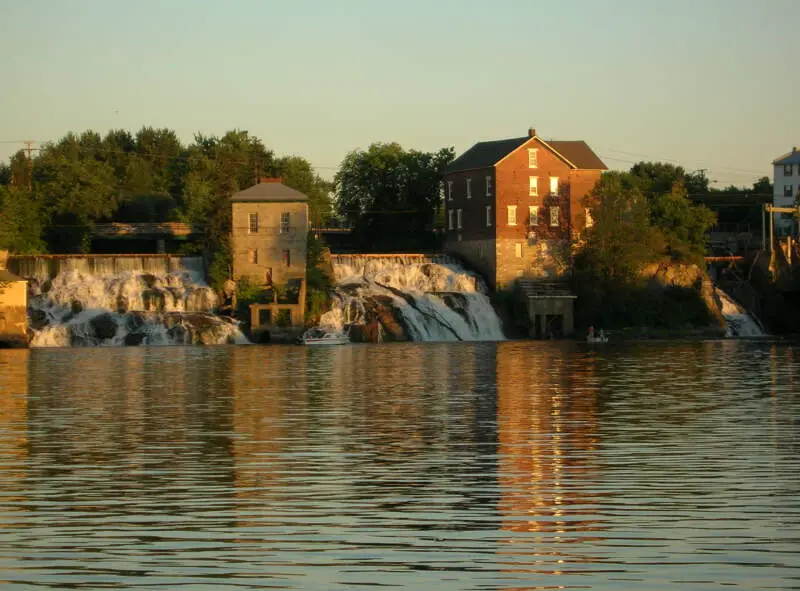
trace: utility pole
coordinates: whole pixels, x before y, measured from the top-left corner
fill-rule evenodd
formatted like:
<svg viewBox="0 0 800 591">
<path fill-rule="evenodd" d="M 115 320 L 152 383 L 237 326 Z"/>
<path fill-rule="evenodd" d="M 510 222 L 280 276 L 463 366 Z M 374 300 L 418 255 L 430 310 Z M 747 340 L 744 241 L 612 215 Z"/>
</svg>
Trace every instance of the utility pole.
<svg viewBox="0 0 800 591">
<path fill-rule="evenodd" d="M 26 141 L 24 142 L 27 146 L 28 170 L 28 186 L 29 192 L 32 192 L 32 172 L 33 168 L 32 157 L 32 147 L 33 141 Z"/>
</svg>

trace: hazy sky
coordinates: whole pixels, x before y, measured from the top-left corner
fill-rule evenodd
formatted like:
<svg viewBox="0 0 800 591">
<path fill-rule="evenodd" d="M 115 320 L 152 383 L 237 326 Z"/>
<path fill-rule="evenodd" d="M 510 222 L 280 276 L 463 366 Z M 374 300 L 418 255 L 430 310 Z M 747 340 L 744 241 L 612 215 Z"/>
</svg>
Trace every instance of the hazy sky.
<svg viewBox="0 0 800 591">
<path fill-rule="evenodd" d="M 333 174 L 347 151 L 378 141 L 399 141 L 404 147 L 431 150 L 453 145 L 460 154 L 476 141 L 521 136 L 532 124 L 545 139 L 585 139 L 611 168 L 626 168 L 639 159 L 674 160 L 691 170 L 705 167 L 718 183 L 744 185 L 771 171 L 770 161 L 800 143 L 800 0 L 401 0 L 0 0 L 0 159 L 5 160 L 26 140 L 55 140 L 69 131 L 128 129 L 134 131 L 145 125 L 173 128 L 187 143 L 196 131 L 219 135 L 232 128 L 247 129 L 279 154 L 299 154 L 309 159 L 325 177 Z"/>
</svg>

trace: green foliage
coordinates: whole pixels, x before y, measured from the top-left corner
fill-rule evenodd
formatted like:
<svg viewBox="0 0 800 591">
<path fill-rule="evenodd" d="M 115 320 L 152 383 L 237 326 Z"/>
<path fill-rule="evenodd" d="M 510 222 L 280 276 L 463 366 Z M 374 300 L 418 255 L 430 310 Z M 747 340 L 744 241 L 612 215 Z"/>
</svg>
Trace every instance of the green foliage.
<svg viewBox="0 0 800 591">
<path fill-rule="evenodd" d="M 333 279 L 325 265 L 325 255 L 327 248 L 322 238 L 316 238 L 313 232 L 309 232 L 307 246 L 306 280 L 307 284 L 306 297 L 306 319 L 308 324 L 316 324 L 323 313 L 328 310 L 330 301 L 330 292 L 333 287 Z"/>
<path fill-rule="evenodd" d="M 309 215 L 310 223 L 315 226 L 325 224 L 331 217 L 333 213 L 331 198 L 331 194 L 333 190 L 333 183 L 324 180 L 316 174 L 309 162 L 303 158 L 296 156 L 289 156 L 278 159 L 275 163 L 276 173 L 281 177 L 284 184 L 303 193 L 308 196 Z"/>
<path fill-rule="evenodd" d="M 573 288 L 578 295 L 576 325 L 615 328 L 630 326 L 661 328 L 709 325 L 713 319 L 697 288 L 653 289 L 646 284 L 642 274 L 643 266 L 669 258 L 673 263 L 700 264 L 705 253 L 707 232 L 716 220 L 715 214 L 706 207 L 692 204 L 687 195 L 685 176 L 679 167 L 649 163 L 645 166 L 637 165 L 631 173 L 611 172 L 604 174 L 587 199 L 587 205 L 592 204 L 594 224 L 588 231 L 574 258 Z"/>
<path fill-rule="evenodd" d="M 433 153 L 405 150 L 397 143 L 374 143 L 366 151 L 356 150 L 346 156 L 335 177 L 338 213 L 355 226 L 356 241 L 364 248 L 382 250 L 424 246 L 426 237 L 433 226 L 435 213 L 441 201 L 441 180 L 445 167 L 454 159 L 454 151 L 449 148 Z"/>
<path fill-rule="evenodd" d="M 588 203 L 596 203 L 592 210 L 594 225 L 587 232 L 587 238 L 575 257 L 575 275 L 594 282 L 625 282 L 636 278 L 643 265 L 659 258 L 664 248 L 663 235 L 650 223 L 650 208 L 647 200 L 637 186 L 637 182 L 628 173 L 610 172 L 603 175 L 588 197 Z"/>
<path fill-rule="evenodd" d="M 256 303 L 265 303 L 268 299 L 268 295 L 263 285 L 259 285 L 251 282 L 247 277 L 242 277 L 236 283 L 236 310 L 235 314 L 238 319 L 249 323 L 250 319 L 250 305 Z"/>
<path fill-rule="evenodd" d="M 707 232 L 716 223 L 716 214 L 703 205 L 694 205 L 688 200 L 685 187 L 682 180 L 678 180 L 674 184 L 670 192 L 654 197 L 652 201 L 652 223 L 663 233 L 666 243 L 666 252 L 673 260 L 686 262 L 702 265 L 706 250 L 706 240 Z"/>
<path fill-rule="evenodd" d="M 46 245 L 42 238 L 43 231 L 41 214 L 38 205 L 26 190 L 15 187 L 0 186 L 0 249 L 9 251 L 14 254 L 36 254 L 46 252 Z"/>
<path fill-rule="evenodd" d="M 207 272 L 210 285 L 217 291 L 221 290 L 226 280 L 232 278 L 232 269 L 233 259 L 232 252 L 229 240 L 224 240 L 219 242 L 216 248 L 209 250 L 210 254 L 210 259 Z"/>
</svg>

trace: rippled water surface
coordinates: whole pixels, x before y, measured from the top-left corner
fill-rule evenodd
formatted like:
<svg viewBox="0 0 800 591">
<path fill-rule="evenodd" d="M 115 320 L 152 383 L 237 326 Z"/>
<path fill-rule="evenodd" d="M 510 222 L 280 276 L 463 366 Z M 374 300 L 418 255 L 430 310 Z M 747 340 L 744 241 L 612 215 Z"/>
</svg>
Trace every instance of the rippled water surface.
<svg viewBox="0 0 800 591">
<path fill-rule="evenodd" d="M 7 589 L 78 588 L 155 589 L 353 589 L 363 586 L 414 589 L 800 589 L 800 359 L 797 345 L 718 341 L 703 343 L 653 343 L 595 348 L 573 343 L 430 344 L 344 346 L 311 350 L 297 347 L 144 348 L 0 351 L 0 587 Z"/>
</svg>

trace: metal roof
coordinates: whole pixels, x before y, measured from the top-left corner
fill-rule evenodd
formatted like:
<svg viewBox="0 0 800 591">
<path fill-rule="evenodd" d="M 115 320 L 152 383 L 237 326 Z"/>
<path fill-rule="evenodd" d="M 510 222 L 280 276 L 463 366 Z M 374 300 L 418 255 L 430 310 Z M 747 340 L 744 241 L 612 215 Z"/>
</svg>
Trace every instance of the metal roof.
<svg viewBox="0 0 800 591">
<path fill-rule="evenodd" d="M 793 148 L 793 150 L 783 155 L 777 159 L 772 162 L 775 165 L 796 164 L 794 163 L 800 164 L 800 152 L 797 148 Z"/>
</svg>

